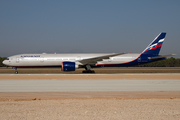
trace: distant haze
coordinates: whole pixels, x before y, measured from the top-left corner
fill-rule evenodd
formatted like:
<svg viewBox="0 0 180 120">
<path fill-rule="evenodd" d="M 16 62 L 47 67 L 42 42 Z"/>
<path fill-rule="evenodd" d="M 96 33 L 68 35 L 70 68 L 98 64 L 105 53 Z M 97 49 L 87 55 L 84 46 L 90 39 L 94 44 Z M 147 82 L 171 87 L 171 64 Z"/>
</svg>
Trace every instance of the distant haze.
<svg viewBox="0 0 180 120">
<path fill-rule="evenodd" d="M 158 0 L 145 1 L 139 0 L 138 1 L 130 0 L 126 1 L 94 0 L 85 1 L 87 0 L 31 0 L 27 1 L 23 0 L 0 0 L 0 56 L 2 57 L 25 53 L 102 53 L 120 53 L 124 52 L 141 53 L 160 32 L 168 32 L 161 50 L 160 54 L 169 54 L 174 53 L 176 58 L 180 58 L 180 52 L 179 48 L 180 42 L 180 1 L 176 0 L 171 1 L 169 0 Z"/>
</svg>

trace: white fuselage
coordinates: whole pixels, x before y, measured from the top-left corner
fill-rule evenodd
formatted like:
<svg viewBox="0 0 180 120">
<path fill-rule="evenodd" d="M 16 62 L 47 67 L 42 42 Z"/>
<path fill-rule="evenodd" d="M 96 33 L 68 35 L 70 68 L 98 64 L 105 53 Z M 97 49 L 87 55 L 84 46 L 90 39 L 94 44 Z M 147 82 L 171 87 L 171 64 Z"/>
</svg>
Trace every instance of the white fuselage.
<svg viewBox="0 0 180 120">
<path fill-rule="evenodd" d="M 8 59 L 4 61 L 3 60 L 3 64 L 10 66 L 23 67 L 31 67 L 37 66 L 41 67 L 46 66 L 61 66 L 64 61 L 76 62 L 82 60 L 96 57 L 101 56 L 110 55 L 108 54 L 21 54 L 17 55 L 8 57 Z M 135 54 L 127 53 L 129 54 L 119 55 L 121 56 L 110 57 L 110 59 L 103 59 L 102 61 L 98 61 L 96 65 L 107 64 L 119 64 L 128 62 L 133 61 L 133 60 L 138 58 L 140 54 Z M 80 66 L 80 63 L 79 64 Z"/>
</svg>

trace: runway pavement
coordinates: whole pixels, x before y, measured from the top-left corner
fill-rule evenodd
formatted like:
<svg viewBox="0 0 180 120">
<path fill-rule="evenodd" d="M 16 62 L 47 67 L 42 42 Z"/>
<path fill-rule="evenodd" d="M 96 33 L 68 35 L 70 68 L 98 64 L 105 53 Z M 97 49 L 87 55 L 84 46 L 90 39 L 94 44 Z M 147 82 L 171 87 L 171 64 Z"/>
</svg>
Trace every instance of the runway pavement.
<svg viewBox="0 0 180 120">
<path fill-rule="evenodd" d="M 66 74 L 17 74 L 19 75 L 13 74 L 0 74 L 0 100 L 5 100 L 10 98 L 17 99 L 31 99 L 37 98 L 41 99 L 72 98 L 180 98 L 180 74 L 164 74 L 159 74 L 70 74 L 72 75 Z"/>
<path fill-rule="evenodd" d="M 111 92 L 138 91 L 180 91 L 180 80 L 150 80 L 152 79 L 146 80 L 137 80 L 135 79 L 131 80 L 121 79 L 119 80 L 0 80 L 0 92 Z"/>
<path fill-rule="evenodd" d="M 52 79 L 59 80 L 111 80 L 128 79 L 146 80 L 154 79 L 169 80 L 167 79 L 180 80 L 180 74 L 178 73 L 160 73 L 152 74 L 148 73 L 144 74 L 135 73 L 137 74 L 128 73 L 126 74 L 0 74 L 0 80 L 54 80 Z"/>
<path fill-rule="evenodd" d="M 165 119 L 169 120 L 174 119 L 180 120 L 180 114 L 179 110 L 180 106 L 180 74 L 78 74 L 74 75 L 74 74 L 69 75 L 65 74 L 21 74 L 17 75 L 13 74 L 0 74 L 0 111 L 1 115 L 0 119 L 18 119 L 18 120 L 23 118 L 28 119 L 75 119 L 112 119 L 119 119 L 123 118 L 128 119 Z"/>
</svg>

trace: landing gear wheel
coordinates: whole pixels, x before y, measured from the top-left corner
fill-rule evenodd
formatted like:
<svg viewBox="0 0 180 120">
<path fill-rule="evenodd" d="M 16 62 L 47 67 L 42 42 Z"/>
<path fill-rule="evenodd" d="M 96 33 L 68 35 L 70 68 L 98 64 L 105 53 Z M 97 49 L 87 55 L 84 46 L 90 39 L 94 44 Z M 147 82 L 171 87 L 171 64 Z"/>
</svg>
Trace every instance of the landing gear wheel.
<svg viewBox="0 0 180 120">
<path fill-rule="evenodd" d="M 15 70 L 15 74 L 18 74 L 17 67 L 13 67 L 11 68 Z"/>
<path fill-rule="evenodd" d="M 95 73 L 94 69 L 93 71 L 92 69 L 91 73 Z"/>
<path fill-rule="evenodd" d="M 82 71 L 82 73 L 95 73 L 95 71 L 93 70 L 86 70 Z"/>
</svg>

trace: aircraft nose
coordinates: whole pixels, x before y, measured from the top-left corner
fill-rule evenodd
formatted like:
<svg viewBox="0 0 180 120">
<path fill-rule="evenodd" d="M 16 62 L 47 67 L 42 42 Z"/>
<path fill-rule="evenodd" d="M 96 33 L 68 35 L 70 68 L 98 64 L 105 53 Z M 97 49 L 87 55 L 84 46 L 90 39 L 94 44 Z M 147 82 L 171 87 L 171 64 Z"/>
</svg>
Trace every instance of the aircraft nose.
<svg viewBox="0 0 180 120">
<path fill-rule="evenodd" d="M 7 60 L 4 60 L 2 63 L 5 65 L 7 65 Z"/>
</svg>

